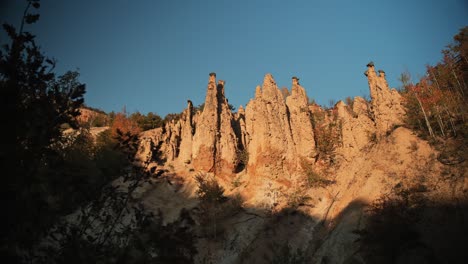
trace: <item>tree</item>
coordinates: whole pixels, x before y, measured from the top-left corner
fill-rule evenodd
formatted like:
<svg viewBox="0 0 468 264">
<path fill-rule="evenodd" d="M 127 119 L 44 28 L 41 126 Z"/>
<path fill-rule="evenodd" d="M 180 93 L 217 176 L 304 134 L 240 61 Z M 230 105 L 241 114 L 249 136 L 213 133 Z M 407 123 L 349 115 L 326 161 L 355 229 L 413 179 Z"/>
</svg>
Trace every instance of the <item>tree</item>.
<svg viewBox="0 0 468 264">
<path fill-rule="evenodd" d="M 173 122 L 177 122 L 182 116 L 182 113 L 171 113 L 167 114 L 164 118 L 164 121 L 165 123 L 175 121 Z"/>
<path fill-rule="evenodd" d="M 117 137 L 120 130 L 120 133 L 124 135 L 128 133 L 131 135 L 138 135 L 141 131 L 140 127 L 138 126 L 137 122 L 136 122 L 130 118 L 128 118 L 125 112 L 119 112 L 121 113 L 117 113 L 115 117 L 111 128 L 111 132 L 113 137 Z"/>
<path fill-rule="evenodd" d="M 187 227 L 188 217 L 165 228 L 157 218 L 150 221 L 151 217 L 133 200 L 132 193 L 139 185 L 150 177 L 145 168 L 131 166 L 136 151 L 138 126 L 129 120 L 124 112 L 115 116 L 114 129 L 116 136 L 112 137 L 112 131 L 104 132 L 95 140 L 86 128 L 80 128 L 76 119 L 83 104 L 85 86 L 78 81 L 78 72 L 69 72 L 57 78 L 53 72 L 55 63 L 43 55 L 37 46 L 31 33 L 23 32 L 24 25 L 35 22 L 40 15 L 30 13 L 30 8 L 39 8 L 39 1 L 29 0 L 19 32 L 11 25 L 3 25 L 12 41 L 0 49 L 0 109 L 3 113 L 1 120 L 5 134 L 1 139 L 0 155 L 2 168 L 1 204 L 5 213 L 2 217 L 0 227 L 0 253 L 4 263 L 132 263 L 141 262 L 191 263 L 195 251 L 192 234 Z M 110 182 L 121 174 L 128 186 L 127 190 L 122 190 Z M 64 133 L 62 128 L 65 123 L 76 130 L 72 134 Z M 41 242 L 52 239 L 57 247 L 50 246 L 42 247 Z M 77 216 L 71 220 L 63 216 L 72 212 Z M 131 223 L 125 224 L 129 218 Z"/>
<path fill-rule="evenodd" d="M 163 123 L 163 121 L 161 117 L 155 113 L 149 112 L 146 117 L 146 120 L 144 128 L 143 128 L 144 130 L 158 128 L 158 127 L 162 127 Z"/>
<path fill-rule="evenodd" d="M 137 123 L 141 130 L 141 131 L 145 131 L 151 129 L 157 128 L 162 126 L 162 118 L 158 115 L 151 112 L 150 112 L 146 115 L 144 115 L 137 111 L 136 113 L 131 114 L 129 118 L 133 121 Z"/>
<path fill-rule="evenodd" d="M 409 73 L 402 73 L 400 80 L 403 85 L 403 97 L 407 109 L 406 124 L 410 127 L 420 132 L 421 135 L 433 138 L 439 137 L 443 138 L 460 136 L 465 139 L 468 136 L 466 132 L 468 127 L 466 105 L 468 98 L 467 82 L 468 74 L 468 60 L 466 60 L 468 41 L 468 27 L 464 27 L 454 38 L 455 42 L 442 51 L 443 57 L 441 61 L 434 66 L 427 65 L 426 75 L 419 80 L 416 84 L 411 83 Z"/>
<path fill-rule="evenodd" d="M 18 32 L 13 25 L 6 24 L 2 25 L 11 41 L 0 49 L 0 107 L 2 114 L 1 121 L 5 133 L 1 140 L 0 157 L 3 173 L 3 183 L 1 204 L 3 209 L 8 213 L 3 216 L 0 230 L 2 241 L 0 249 L 3 257 L 8 263 L 17 262 L 19 254 L 27 252 L 53 221 L 55 216 L 49 212 L 54 210 L 50 196 L 50 191 L 56 187 L 48 179 L 47 171 L 52 166 L 57 163 L 60 157 L 54 147 L 63 140 L 61 129 L 61 125 L 67 123 L 73 128 L 77 128 L 76 118 L 79 114 L 79 108 L 83 103 L 83 96 L 85 92 L 85 85 L 78 81 L 78 72 L 69 72 L 57 78 L 53 72 L 55 61 L 47 58 L 40 50 L 35 42 L 35 36 L 28 32 L 24 31 L 25 26 L 36 22 L 39 18 L 39 14 L 31 12 L 31 8 L 39 9 L 39 1 L 29 0 Z"/>
</svg>

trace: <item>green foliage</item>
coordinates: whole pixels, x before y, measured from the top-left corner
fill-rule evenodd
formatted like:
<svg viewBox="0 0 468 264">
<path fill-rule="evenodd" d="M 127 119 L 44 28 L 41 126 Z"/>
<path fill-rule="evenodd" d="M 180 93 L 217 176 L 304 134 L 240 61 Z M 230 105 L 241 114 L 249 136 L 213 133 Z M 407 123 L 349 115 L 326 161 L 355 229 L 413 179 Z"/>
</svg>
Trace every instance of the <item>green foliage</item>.
<svg viewBox="0 0 468 264">
<path fill-rule="evenodd" d="M 137 123 L 141 130 L 141 131 L 145 131 L 151 129 L 157 128 L 163 126 L 163 122 L 162 118 L 158 115 L 151 112 L 150 112 L 146 115 L 144 115 L 137 111 L 136 113 L 131 114 L 129 118 L 135 122 Z"/>
<path fill-rule="evenodd" d="M 322 187 L 334 183 L 334 181 L 326 179 L 325 177 L 321 176 L 305 158 L 301 158 L 300 163 L 300 165 L 305 175 L 305 182 L 307 187 L 310 188 Z"/>
<path fill-rule="evenodd" d="M 226 197 L 224 194 L 224 188 L 220 186 L 216 179 L 205 174 L 199 174 L 194 177 L 197 182 L 198 188 L 197 194 L 200 200 L 199 209 L 199 218 L 202 228 L 202 232 L 207 238 L 216 240 L 222 238 L 222 237 L 227 227 L 221 225 L 223 219 L 235 215 L 242 209 L 243 203 L 242 197 L 238 194 L 230 198 Z"/>
<path fill-rule="evenodd" d="M 61 155 L 52 147 L 62 142 L 62 125 L 67 123 L 70 127 L 77 128 L 76 118 L 83 101 L 86 86 L 78 81 L 78 72 L 68 72 L 58 78 L 52 71 L 55 65 L 54 61 L 45 57 L 35 42 L 35 36 L 28 32 L 24 31 L 24 27 L 36 21 L 40 15 L 31 13 L 30 7 L 39 8 L 38 1 L 29 1 L 19 31 L 7 24 L 2 25 L 11 41 L 0 48 L 0 105 L 2 114 L 1 123 L 5 128 L 0 151 L 1 167 L 4 172 L 1 206 L 7 213 L 2 219 L 0 234 L 2 238 L 0 249 L 1 255 L 6 259 L 17 259 L 20 251 L 28 252 L 43 233 L 55 220 L 62 206 L 57 204 L 57 195 L 68 187 L 56 183 L 57 177 L 48 173 L 65 163 Z"/>
<path fill-rule="evenodd" d="M 327 112 L 316 112 L 311 114 L 311 122 L 313 126 L 314 130 L 314 134 L 316 145 L 316 149 L 318 152 L 319 157 L 323 160 L 329 161 L 331 163 L 334 161 L 335 149 L 341 144 L 342 140 L 342 121 L 338 117 L 337 113 L 335 109 L 332 109 Z"/>
<path fill-rule="evenodd" d="M 171 224 L 163 225 L 161 212 L 157 216 L 147 213 L 143 205 L 134 199 L 133 192 L 150 178 L 144 167 L 134 167 L 128 166 L 121 185 L 106 183 L 100 190 L 99 195 L 93 199 L 91 203 L 84 204 L 77 213 L 75 221 L 61 222 L 53 229 L 48 238 L 59 246 L 42 248 L 40 252 L 43 263 L 62 263 L 66 262 L 77 263 L 193 263 L 193 257 L 196 253 L 192 228 L 194 222 L 187 211 L 182 211 L 179 219 Z M 105 145 L 109 142 L 116 141 L 121 153 L 125 155 L 128 164 L 133 163 L 137 136 L 124 135 L 120 132 L 118 138 L 108 138 L 111 134 L 104 135 L 97 139 L 97 145 Z"/>
<path fill-rule="evenodd" d="M 212 203 L 219 203 L 225 201 L 226 197 L 224 195 L 224 188 L 221 186 L 219 184 L 214 177 L 209 177 L 203 174 L 199 174 L 195 176 L 198 187 L 197 194 L 200 200 L 205 202 Z"/>
<path fill-rule="evenodd" d="M 395 186 L 390 194 L 384 195 L 370 206 L 368 210 L 369 218 L 365 229 L 354 231 L 360 236 L 359 240 L 361 245 L 361 249 L 368 260 L 372 263 L 392 263 L 397 257 L 402 249 L 419 243 L 420 235 L 417 230 L 417 226 L 420 220 L 421 211 L 424 207 L 424 201 L 421 197 L 421 193 L 417 192 L 414 188 L 406 188 L 400 183 Z"/>
<path fill-rule="evenodd" d="M 90 124 L 91 127 L 103 127 L 108 125 L 109 124 L 105 115 L 97 115 Z"/>
<path fill-rule="evenodd" d="M 4 175 L 1 205 L 8 213 L 3 217 L 0 226 L 1 241 L 0 252 L 4 261 L 13 263 L 191 263 L 196 252 L 190 227 L 193 223 L 187 212 L 183 213 L 180 220 L 166 226 L 162 226 L 162 217 L 153 218 L 132 196 L 134 190 L 150 177 L 144 168 L 132 166 L 138 139 L 135 135 L 116 129 L 115 136 L 108 130 L 98 135 L 95 139 L 86 128 L 78 128 L 77 117 L 82 106 L 85 86 L 78 81 L 79 73 L 69 72 L 57 78 L 53 72 L 54 62 L 41 53 L 32 34 L 23 31 L 23 24 L 18 33 L 11 25 L 3 25 L 12 42 L 0 49 L 0 87 L 2 112 L 2 124 L 7 127 L 0 153 L 2 169 L 8 173 Z M 39 1 L 29 1 L 22 24 L 34 23 L 40 15 L 28 13 L 30 7 L 39 8 Z M 122 176 L 122 187 L 112 180 Z M 75 128 L 72 132 L 64 132 L 64 128 Z M 63 217 L 72 213 L 73 217 Z"/>
<path fill-rule="evenodd" d="M 173 122 L 177 122 L 181 118 L 183 113 L 170 113 L 166 115 L 163 120 L 164 122 L 165 123 L 175 121 Z"/>
</svg>

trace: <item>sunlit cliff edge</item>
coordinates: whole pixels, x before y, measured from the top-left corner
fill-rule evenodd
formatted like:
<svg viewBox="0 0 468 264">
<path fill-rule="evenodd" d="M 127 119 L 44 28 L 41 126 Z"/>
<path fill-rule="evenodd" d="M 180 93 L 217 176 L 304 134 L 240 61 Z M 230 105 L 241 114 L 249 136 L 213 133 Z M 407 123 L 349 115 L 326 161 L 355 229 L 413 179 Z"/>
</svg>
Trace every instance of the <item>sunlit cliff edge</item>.
<svg viewBox="0 0 468 264">
<path fill-rule="evenodd" d="M 383 70 L 376 71 L 373 63 L 369 63 L 365 72 L 369 86 L 371 101 L 358 97 L 347 104 L 341 101 L 328 110 L 311 103 L 298 77 L 293 77 L 291 87 L 286 94 L 279 89 L 272 75 L 266 74 L 262 85 L 256 87 L 253 99 L 233 113 L 224 94 L 229 82 L 218 80 L 215 72 L 209 75 L 204 107 L 201 111 L 194 108 L 190 99 L 180 119 L 166 123 L 164 127 L 141 132 L 137 156 L 139 163 L 154 174 L 153 184 L 142 187 L 139 194 L 147 208 L 156 212 L 161 209 L 167 224 L 175 221 L 183 210 L 191 213 L 196 223 L 193 228 L 198 235 L 196 260 L 201 263 L 273 263 L 284 244 L 292 252 L 299 252 L 311 263 L 387 263 L 388 258 L 371 255 L 376 249 L 369 246 L 373 234 L 387 238 L 392 250 L 392 263 L 453 263 L 467 255 L 463 249 L 467 242 L 468 229 L 466 225 L 468 189 L 466 164 L 462 162 L 455 166 L 440 159 L 451 150 L 435 148 L 404 126 L 403 120 L 405 113 L 402 98 L 398 91 L 389 87 Z M 215 181 L 226 190 L 225 194 L 232 200 L 240 200 L 240 211 L 215 213 L 216 222 L 215 231 L 201 231 L 206 228 L 197 197 L 196 176 Z M 419 235 L 413 239 L 392 240 L 392 233 L 398 238 L 408 233 L 386 216 L 383 204 L 388 201 L 397 211 L 412 213 L 410 207 L 423 201 L 425 205 L 414 223 Z M 379 226 L 379 217 L 389 221 Z M 465 158 L 466 153 L 457 153 Z"/>
</svg>

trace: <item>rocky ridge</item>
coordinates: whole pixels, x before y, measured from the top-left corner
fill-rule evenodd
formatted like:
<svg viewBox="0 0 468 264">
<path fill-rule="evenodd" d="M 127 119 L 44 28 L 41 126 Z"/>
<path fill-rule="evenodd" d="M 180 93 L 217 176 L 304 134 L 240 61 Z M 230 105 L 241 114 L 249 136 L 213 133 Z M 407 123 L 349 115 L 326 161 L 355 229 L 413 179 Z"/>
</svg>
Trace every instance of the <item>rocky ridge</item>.
<svg viewBox="0 0 468 264">
<path fill-rule="evenodd" d="M 254 97 L 244 108 L 240 106 L 237 113 L 232 113 L 224 93 L 225 82 L 221 80 L 216 83 L 216 73 L 210 74 L 203 112 L 195 113 L 190 99 L 180 119 L 167 123 L 164 128 L 158 128 L 161 132 L 145 131 L 144 136 L 150 134 L 158 135 L 152 138 L 153 145 L 158 145 L 166 161 L 198 171 L 211 172 L 228 176 L 239 172 L 239 168 L 246 168 L 250 175 L 268 175 L 272 176 L 285 175 L 292 177 L 298 172 L 298 163 L 303 157 L 312 163 L 319 154 L 317 149 L 313 118 L 319 114 L 330 122 L 335 118 L 339 123 L 339 140 L 336 151 L 343 157 L 349 158 L 356 154 L 375 136 L 381 137 L 396 126 L 401 125 L 401 119 L 404 112 L 400 96 L 397 91 L 388 87 L 383 70 L 378 77 L 371 62 L 366 73 L 372 100 L 370 103 L 359 97 L 354 98 L 352 106 L 340 101 L 333 110 L 327 112 L 319 107 L 315 108 L 309 106 L 308 97 L 298 78 L 293 76 L 290 95 L 284 97 L 271 74 L 266 74 L 262 86 L 257 86 Z M 249 155 L 248 164 L 240 164 L 239 155 L 244 150 Z"/>
<path fill-rule="evenodd" d="M 267 73 L 262 85 L 255 88 L 255 97 L 248 102 L 245 109 L 241 106 L 236 114 L 231 112 L 224 94 L 225 81 L 216 81 L 216 74 L 210 74 L 204 110 L 195 113 L 190 100 L 180 119 L 169 122 L 162 128 L 146 131 L 141 134 L 139 158 L 152 168 L 162 168 L 167 171 L 159 180 L 166 185 L 177 175 L 177 182 L 182 178 L 185 183 L 176 188 L 171 184 L 170 200 L 166 195 L 153 195 L 155 188 L 150 186 L 142 194 L 151 210 L 163 209 L 170 219 L 175 219 L 182 208 L 188 209 L 197 219 L 198 205 L 194 175 L 204 175 L 208 178 L 216 178 L 230 197 L 240 196 L 244 203 L 240 212 L 220 219 L 216 226 L 225 232 L 222 238 L 217 240 L 202 235 L 197 241 L 197 263 L 270 263 L 276 258 L 281 244 L 287 244 L 293 249 L 301 249 L 310 263 L 377 263 L 365 261 L 365 253 L 356 241 L 360 237 L 355 233 L 366 225 L 366 209 L 376 201 L 395 192 L 395 188 L 417 188 L 433 201 L 458 199 L 459 207 L 464 209 L 468 187 L 466 170 L 458 170 L 437 162 L 437 151 L 407 128 L 401 127 L 404 110 L 400 94 L 389 86 L 382 71 L 377 75 L 371 62 L 366 72 L 372 101 L 357 97 L 348 105 L 340 101 L 331 110 L 309 104 L 307 95 L 298 78 L 293 76 L 290 94 L 282 93 L 271 75 Z M 451 219 L 451 227 L 439 228 L 440 210 L 447 210 L 443 207 L 432 207 L 435 213 L 427 213 L 427 219 L 421 226 L 421 230 L 435 230 L 430 234 L 425 233 L 422 243 L 400 254 L 399 263 L 426 263 L 432 253 L 427 250 L 430 245 L 436 253 L 450 260 L 451 255 L 462 253 L 459 247 L 446 248 L 441 239 L 430 239 L 461 228 L 460 222 Z M 311 169 L 334 183 L 326 186 L 304 187 Z M 427 175 L 452 175 L 450 180 Z M 307 200 L 294 201 L 299 196 Z M 242 158 L 242 153 L 248 155 L 248 159 Z M 160 161 L 153 161 L 156 155 Z"/>
</svg>

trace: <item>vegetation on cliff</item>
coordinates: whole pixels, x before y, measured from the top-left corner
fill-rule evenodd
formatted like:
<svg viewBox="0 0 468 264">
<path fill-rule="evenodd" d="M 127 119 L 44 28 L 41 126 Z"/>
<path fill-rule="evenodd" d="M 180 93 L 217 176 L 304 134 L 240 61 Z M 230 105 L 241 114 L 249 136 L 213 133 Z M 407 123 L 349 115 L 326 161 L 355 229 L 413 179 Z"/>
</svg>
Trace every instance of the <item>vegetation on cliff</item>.
<svg viewBox="0 0 468 264">
<path fill-rule="evenodd" d="M 389 89 L 383 70 L 376 73 L 373 63 L 369 63 L 367 73 L 373 101 L 356 98 L 333 104 L 328 110 L 311 103 L 297 77 L 293 77 L 293 88 L 280 90 L 271 75 L 267 74 L 254 99 L 236 114 L 224 94 L 224 81 L 215 82 L 215 73 L 210 74 L 206 102 L 196 107 L 189 101 L 186 111 L 162 117 L 154 113 L 106 113 L 84 106 L 85 85 L 79 82 L 79 72 L 68 72 L 61 76 L 54 74 L 55 61 L 47 58 L 39 49 L 34 36 L 24 29 L 38 20 L 39 1 L 29 0 L 19 31 L 9 24 L 3 26 L 11 40 L 0 51 L 0 83 L 2 122 L 6 127 L 0 155 L 3 172 L 2 205 L 5 212 L 0 227 L 0 252 L 7 263 L 172 263 L 215 262 L 224 258 L 249 263 L 303 263 L 309 260 L 378 263 L 406 263 L 422 254 L 422 261 L 443 262 L 441 255 L 451 264 L 465 257 L 466 237 L 460 237 L 466 230 L 466 170 L 467 118 L 468 26 L 453 38 L 456 42 L 443 51 L 443 60 L 435 66 L 428 66 L 426 75 L 413 85 L 408 74 L 402 74 L 403 89 L 399 92 Z M 93 126 L 109 126 L 97 135 L 92 133 Z M 82 109 L 96 113 L 85 119 Z M 432 218 L 448 224 L 441 228 Z M 417 131 L 421 138 L 416 137 L 411 131 Z M 402 95 L 405 108 L 399 103 Z M 444 241 L 452 248 L 444 248 Z M 422 138 L 436 144 L 430 145 Z"/>
</svg>

